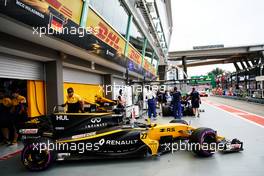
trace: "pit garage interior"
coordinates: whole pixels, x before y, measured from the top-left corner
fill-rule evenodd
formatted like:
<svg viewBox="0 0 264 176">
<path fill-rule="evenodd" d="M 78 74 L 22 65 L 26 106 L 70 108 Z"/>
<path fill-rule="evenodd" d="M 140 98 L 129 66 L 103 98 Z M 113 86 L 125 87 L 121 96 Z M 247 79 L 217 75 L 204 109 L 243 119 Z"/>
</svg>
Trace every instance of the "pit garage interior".
<svg viewBox="0 0 264 176">
<path fill-rule="evenodd" d="M 139 176 L 188 175 L 200 176 L 209 175 L 222 176 L 226 175 L 243 176 L 263 176 L 264 170 L 264 154 L 263 150 L 264 142 L 264 105 L 259 103 L 208 95 L 210 97 L 203 97 L 200 109 L 204 110 L 199 118 L 188 116 L 182 118 L 192 126 L 197 127 L 208 127 L 216 130 L 218 134 L 230 139 L 237 138 L 244 143 L 244 151 L 229 154 L 217 153 L 208 158 L 197 157 L 193 152 L 184 150 L 171 152 L 153 157 L 116 159 L 98 159 L 70 161 L 57 161 L 48 170 L 32 173 L 38 175 L 87 175 L 105 176 L 116 175 Z M 44 36 L 42 39 L 30 36 L 32 32 L 28 25 L 13 19 L 1 13 L 0 46 L 0 84 L 20 87 L 23 95 L 32 101 L 32 105 L 29 109 L 32 116 L 41 115 L 52 112 L 52 104 L 62 104 L 65 98 L 66 89 L 71 85 L 84 96 L 88 90 L 87 100 L 92 101 L 98 92 L 98 85 L 105 83 L 114 83 L 123 84 L 130 80 L 144 83 L 144 76 L 132 71 L 128 73 L 126 68 L 101 57 L 56 38 Z M 220 64 L 233 63 L 237 71 L 231 74 L 227 83 L 233 85 L 243 84 L 248 90 L 247 95 L 254 99 L 252 90 L 261 92 L 255 95 L 263 99 L 263 83 L 264 45 L 255 45 L 253 46 L 245 46 L 225 48 L 170 52 L 168 54 L 168 62 L 172 63 L 177 72 L 184 71 L 184 79 L 187 79 L 188 71 L 191 67 L 214 64 Z M 32 174 L 21 163 L 21 151 L 24 145 L 20 142 L 17 146 L 0 146 L 0 175 L 27 175 Z M 135 14 L 137 9 L 144 14 L 144 19 L 148 18 L 145 1 L 141 0 L 135 5 L 125 0 L 125 7 L 130 7 L 130 12 Z M 157 73 L 159 77 L 165 79 L 165 75 L 169 68 L 162 62 L 158 67 Z M 159 115 L 154 123 L 161 124 L 167 124 L 174 118 Z M 145 124 L 146 112 L 136 120 Z M 179 86 L 179 78 L 177 73 L 173 86 Z M 148 24 L 152 26 L 152 21 L 148 20 Z M 115 95 L 111 95 L 107 98 L 117 97 Z M 147 82 L 151 82 L 151 78 L 147 78 Z M 45 84 L 49 84 L 45 91 Z M 134 14 L 136 21 L 139 18 Z M 129 41 L 126 46 L 130 46 Z M 8 64 L 8 68 L 3 66 Z M 239 77 L 244 77 L 243 81 Z"/>
</svg>

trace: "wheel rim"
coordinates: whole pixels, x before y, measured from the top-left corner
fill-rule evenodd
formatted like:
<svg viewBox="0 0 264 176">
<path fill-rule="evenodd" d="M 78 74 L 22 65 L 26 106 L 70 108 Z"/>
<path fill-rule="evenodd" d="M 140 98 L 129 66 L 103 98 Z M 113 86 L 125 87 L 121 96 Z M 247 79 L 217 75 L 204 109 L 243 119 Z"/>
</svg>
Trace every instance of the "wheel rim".
<svg viewBox="0 0 264 176">
<path fill-rule="evenodd" d="M 24 166 L 32 170 L 40 170 L 45 168 L 50 164 L 51 160 L 51 155 L 50 151 L 46 150 L 41 152 L 38 150 L 33 150 L 33 145 L 28 145 L 30 146 L 26 146 L 25 150 L 23 151 L 22 158 Z"/>
<path fill-rule="evenodd" d="M 211 144 L 216 143 L 215 137 L 215 133 L 210 131 L 205 133 L 204 133 L 202 137 L 200 138 L 202 139 L 200 144 L 203 146 L 205 144 L 210 146 L 211 148 Z M 208 149 L 210 150 L 202 150 L 205 154 L 210 155 L 216 152 L 214 151 L 216 150 L 214 150 Z"/>
</svg>

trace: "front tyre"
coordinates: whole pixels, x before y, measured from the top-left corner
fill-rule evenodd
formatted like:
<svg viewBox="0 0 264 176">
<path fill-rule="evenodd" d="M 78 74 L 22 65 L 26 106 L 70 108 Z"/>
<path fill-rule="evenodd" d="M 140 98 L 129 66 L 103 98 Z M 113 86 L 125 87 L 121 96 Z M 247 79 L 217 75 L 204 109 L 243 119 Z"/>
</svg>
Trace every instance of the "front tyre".
<svg viewBox="0 0 264 176">
<path fill-rule="evenodd" d="M 22 151 L 21 157 L 21 161 L 25 168 L 26 168 L 31 171 L 39 171 L 44 170 L 51 166 L 55 159 L 55 151 L 49 150 L 47 148 L 43 150 L 40 150 L 40 147 L 35 147 L 38 143 L 38 146 L 42 145 L 47 144 L 48 140 L 46 139 L 42 139 L 38 141 L 37 141 L 34 143 L 30 143 L 25 145 Z"/>
<path fill-rule="evenodd" d="M 217 142 L 217 135 L 215 130 L 208 128 L 196 128 L 198 129 L 194 130 L 190 137 L 190 138 L 189 142 L 191 143 L 193 152 L 199 156 L 202 157 L 208 157 L 212 156 L 215 152 L 216 148 L 215 149 Z"/>
</svg>

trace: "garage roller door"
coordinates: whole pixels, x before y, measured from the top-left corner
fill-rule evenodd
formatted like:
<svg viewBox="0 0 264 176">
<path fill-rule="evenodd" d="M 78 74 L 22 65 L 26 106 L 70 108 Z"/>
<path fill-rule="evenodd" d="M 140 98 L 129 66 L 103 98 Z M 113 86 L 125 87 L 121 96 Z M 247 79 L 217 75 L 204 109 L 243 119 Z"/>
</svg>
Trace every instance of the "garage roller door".
<svg viewBox="0 0 264 176">
<path fill-rule="evenodd" d="M 101 90 L 102 88 L 98 85 L 101 85 L 103 83 L 103 79 L 101 75 L 96 74 L 79 70 L 70 68 L 65 68 L 63 69 L 64 89 L 64 98 L 66 102 L 66 97 L 67 93 L 66 90 L 70 87 L 72 87 L 76 93 L 82 97 L 85 100 L 89 102 L 95 102 L 95 98 L 97 95 L 102 96 L 103 96 L 103 91 Z"/>
<path fill-rule="evenodd" d="M 87 72 L 75 69 L 69 68 L 64 68 L 63 71 L 63 78 L 64 82 L 72 83 L 89 84 L 93 84 L 98 85 L 103 83 L 103 79 L 101 75 L 96 74 L 89 72 Z"/>
<path fill-rule="evenodd" d="M 22 79 L 29 80 L 44 80 L 44 65 L 43 63 L 31 60 L 20 58 L 13 56 L 8 55 L 0 54 L 0 78 Z"/>
<path fill-rule="evenodd" d="M 126 82 L 126 80 L 118 78 L 113 77 L 115 78 L 113 78 L 113 82 L 115 85 L 124 86 L 125 86 Z"/>
</svg>

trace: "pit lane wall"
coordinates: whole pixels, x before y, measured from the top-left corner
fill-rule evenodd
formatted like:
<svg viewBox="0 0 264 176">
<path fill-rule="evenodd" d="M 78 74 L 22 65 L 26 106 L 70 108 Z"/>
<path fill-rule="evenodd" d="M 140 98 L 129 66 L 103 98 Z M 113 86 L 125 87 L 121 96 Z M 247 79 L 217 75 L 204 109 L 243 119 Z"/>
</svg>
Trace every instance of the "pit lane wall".
<svg viewBox="0 0 264 176">
<path fill-rule="evenodd" d="M 121 65 L 136 73 L 143 74 L 148 78 L 152 79 L 156 78 L 157 68 L 155 68 L 144 57 L 142 60 L 143 55 L 129 43 L 128 46 L 128 54 L 125 56 L 125 51 L 126 39 L 114 29 L 89 6 L 86 28 L 86 32 L 77 30 L 80 28 L 80 23 L 84 4 L 82 0 L 75 0 L 74 3 L 70 0 L 11 0 L 0 3 L 0 9 L 1 13 L 17 20 L 32 27 L 32 34 L 34 29 L 43 30 L 45 27 L 45 30 L 50 32 L 52 36 L 84 49 L 89 52 Z M 65 31 L 70 31 L 66 35 Z"/>
</svg>

